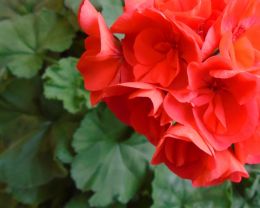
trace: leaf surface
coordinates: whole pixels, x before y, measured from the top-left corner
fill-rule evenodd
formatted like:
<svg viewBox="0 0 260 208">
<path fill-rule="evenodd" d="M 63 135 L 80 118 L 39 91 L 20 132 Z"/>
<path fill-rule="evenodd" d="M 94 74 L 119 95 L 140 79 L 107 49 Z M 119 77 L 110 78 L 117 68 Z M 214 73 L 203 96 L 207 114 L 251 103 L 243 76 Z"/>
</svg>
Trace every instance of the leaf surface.
<svg viewBox="0 0 260 208">
<path fill-rule="evenodd" d="M 132 134 L 128 127 L 125 126 L 116 119 L 108 109 L 104 109 L 100 110 L 96 109 L 87 114 L 80 127 L 76 132 L 74 138 L 73 145 L 77 155 L 72 164 L 72 176 L 75 181 L 78 188 L 82 190 L 91 190 L 95 192 L 90 201 L 90 206 L 106 206 L 116 201 L 123 203 L 127 203 L 139 189 L 145 176 L 148 165 L 147 162 L 147 155 L 153 150 L 144 137 L 136 134 Z"/>
<path fill-rule="evenodd" d="M 84 84 L 83 80 L 81 76 L 77 70 L 76 65 L 78 60 L 74 58 L 67 58 L 65 59 L 61 59 L 58 64 L 49 67 L 46 71 L 43 77 L 44 79 L 44 93 L 47 98 L 52 99 L 56 99 L 62 101 L 65 109 L 72 113 L 76 113 L 84 110 L 90 107 L 89 98 L 89 94 L 84 88 Z"/>
<path fill-rule="evenodd" d="M 30 14 L 12 19 L 3 21 L 0 22 L 0 68 L 6 67 L 15 75 L 19 77 L 30 78 L 36 74 L 42 66 L 47 50 L 55 52 L 61 52 L 69 48 L 72 42 L 72 38 L 74 37 L 74 31 L 67 21 L 59 17 L 58 15 L 51 11 L 43 10 L 41 12 L 34 14 Z"/>
</svg>

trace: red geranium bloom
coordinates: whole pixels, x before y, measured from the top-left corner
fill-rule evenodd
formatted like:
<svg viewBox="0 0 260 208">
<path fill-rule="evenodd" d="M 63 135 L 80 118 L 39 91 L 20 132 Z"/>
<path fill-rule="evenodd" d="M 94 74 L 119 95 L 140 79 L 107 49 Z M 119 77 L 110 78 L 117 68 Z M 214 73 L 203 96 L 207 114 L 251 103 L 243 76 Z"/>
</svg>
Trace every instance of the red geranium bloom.
<svg viewBox="0 0 260 208">
<path fill-rule="evenodd" d="M 260 34 L 260 16 L 259 12 L 260 8 L 260 0 L 238 0 L 234 1 L 229 1 L 223 15 L 215 24 L 211 29 L 207 36 L 206 41 L 204 44 L 203 53 L 208 54 L 219 48 L 220 54 L 225 57 L 231 60 L 233 66 L 259 75 L 260 61 L 260 42 L 258 38 Z"/>
<path fill-rule="evenodd" d="M 80 25 L 83 30 L 88 36 L 85 42 L 86 48 L 86 52 L 82 56 L 78 64 L 78 68 L 84 78 L 85 84 L 86 89 L 93 91 L 101 91 L 108 86 L 126 81 L 131 81 L 132 77 L 131 72 L 128 65 L 126 64 L 122 55 L 119 41 L 115 38 L 108 28 L 103 18 L 100 13 L 98 13 L 88 0 L 84 0 L 80 8 L 79 15 L 79 19 Z"/>
<path fill-rule="evenodd" d="M 219 56 L 215 56 L 202 63 L 191 63 L 188 68 L 189 89 L 190 93 L 188 99 L 188 104 L 180 104 L 176 103 L 175 99 L 168 97 L 164 105 L 166 110 L 172 119 L 185 125 L 196 126 L 202 134 L 214 148 L 220 151 L 226 149 L 233 143 L 248 139 L 254 134 L 258 121 L 259 113 L 258 104 L 255 98 L 258 94 L 258 82 L 255 77 L 248 73 L 241 73 L 233 70 L 229 63 L 228 63 Z"/>
<path fill-rule="evenodd" d="M 164 97 L 164 93 L 162 91 L 151 85 L 143 83 L 126 83 L 114 86 L 107 89 L 104 94 L 104 100 L 108 106 L 122 122 L 133 127 L 136 131 L 145 135 L 149 139 L 152 144 L 156 145 L 169 124 L 167 122 L 162 124 L 160 121 L 162 114 L 161 110 Z"/>
<path fill-rule="evenodd" d="M 187 67 L 187 63 L 194 61 L 201 61 L 200 52 L 200 41 L 195 33 L 188 27 L 184 25 L 181 26 L 170 20 L 164 15 L 160 11 L 156 10 L 150 5 L 146 7 L 143 4 L 142 7 L 138 7 L 138 9 L 126 8 L 126 12 L 118 19 L 112 27 L 113 32 L 125 34 L 125 37 L 122 42 L 123 52 L 126 60 L 133 69 L 133 73 L 136 81 L 157 84 L 163 87 L 168 87 L 172 84 L 177 85 L 174 81 L 179 82 L 179 80 L 184 78 L 177 78 Z"/>
<path fill-rule="evenodd" d="M 259 32 L 259 0 L 239 0 L 235 1 L 221 0 L 125 0 L 124 12 L 116 21 L 109 30 L 102 17 L 87 0 L 84 0 L 81 6 L 79 17 L 81 27 L 88 36 L 86 40 L 86 51 L 81 58 L 78 65 L 79 70 L 84 77 L 86 89 L 90 90 L 93 104 L 103 100 L 120 120 L 148 138 L 151 143 L 157 147 L 152 162 L 155 164 L 164 163 L 176 174 L 184 178 L 191 179 L 194 186 L 205 186 L 218 184 L 226 180 L 237 182 L 248 175 L 243 166 L 246 163 L 254 164 L 260 162 L 259 138 L 260 122 L 260 102 L 259 55 L 260 43 L 257 36 Z M 114 37 L 113 33 L 120 33 L 124 35 L 122 41 Z"/>
<path fill-rule="evenodd" d="M 180 125 L 174 125 L 165 134 L 158 145 L 153 158 L 153 164 L 165 163 L 167 167 L 182 178 L 191 179 L 194 186 L 206 186 L 219 184 L 225 180 L 229 179 L 234 182 L 240 182 L 243 177 L 249 177 L 243 165 L 234 157 L 234 155 L 228 150 L 213 152 L 210 149 L 203 139 L 194 129 Z"/>
<path fill-rule="evenodd" d="M 226 5 L 225 0 L 184 0 L 186 1 L 180 0 L 155 0 L 155 6 L 162 11 L 167 16 L 175 21 L 177 20 L 180 24 L 184 24 L 190 27 L 204 40 L 208 30 L 216 20 L 220 16 Z"/>
<path fill-rule="evenodd" d="M 258 37 L 260 36 L 260 0 L 239 0 L 237 1 L 231 1 L 227 7 L 222 19 L 221 30 L 222 36 L 220 44 L 220 53 L 231 60 L 234 66 L 241 68 L 246 68 L 257 67 L 256 72 L 260 75 L 260 41 Z"/>
<path fill-rule="evenodd" d="M 243 163 L 253 164 L 257 164 L 260 163 L 260 150 L 259 146 L 260 142 L 260 124 L 257 128 L 256 133 L 249 139 L 239 143 L 235 144 L 235 152 L 238 159 Z"/>
</svg>

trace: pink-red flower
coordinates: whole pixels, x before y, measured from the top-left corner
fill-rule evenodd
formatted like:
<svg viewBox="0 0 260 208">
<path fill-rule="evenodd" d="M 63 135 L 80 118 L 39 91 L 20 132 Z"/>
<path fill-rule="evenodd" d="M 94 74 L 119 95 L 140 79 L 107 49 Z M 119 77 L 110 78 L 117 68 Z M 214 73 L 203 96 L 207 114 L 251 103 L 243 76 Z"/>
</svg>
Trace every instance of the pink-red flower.
<svg viewBox="0 0 260 208">
<path fill-rule="evenodd" d="M 260 42 L 259 38 L 260 32 L 260 0 L 238 0 L 236 1 L 230 1 L 230 3 L 227 7 L 222 19 L 221 28 L 221 39 L 219 48 L 221 54 L 225 57 L 229 58 L 236 67 L 250 70 L 254 70 L 260 74 L 259 69 L 260 71 Z"/>
<path fill-rule="evenodd" d="M 181 177 L 192 180 L 194 186 L 203 186 L 216 185 L 228 179 L 234 182 L 239 182 L 242 177 L 248 177 L 248 174 L 242 164 L 238 161 L 230 150 L 217 151 L 213 152 L 198 133 L 198 132 L 191 128 L 177 124 L 177 125 L 170 127 L 163 137 L 158 145 L 152 161 L 154 164 L 165 163 L 169 169 Z"/>
<path fill-rule="evenodd" d="M 209 29 L 214 22 L 218 17 L 223 10 L 227 3 L 223 0 L 184 0 L 186 1 L 180 0 L 155 0 L 155 6 L 160 10 L 167 16 L 180 24 L 184 24 L 189 26 L 191 28 L 204 40 L 207 33 Z"/>
<path fill-rule="evenodd" d="M 86 51 L 82 56 L 78 64 L 78 68 L 84 78 L 85 84 L 86 89 L 93 91 L 95 95 L 92 102 L 99 100 L 101 91 L 108 86 L 126 81 L 132 80 L 132 75 L 131 75 L 127 65 L 123 58 L 119 41 L 113 36 L 100 13 L 97 12 L 90 2 L 86 0 L 87 1 L 83 1 L 79 13 L 79 22 L 82 29 L 88 36 L 85 41 Z"/>
<path fill-rule="evenodd" d="M 196 33 L 190 28 L 185 25 L 180 25 L 166 17 L 163 13 L 150 6 L 147 7 L 138 7 L 138 9 L 126 9 L 126 12 L 121 16 L 120 16 L 112 27 L 112 31 L 116 33 L 121 33 L 125 35 L 124 39 L 122 41 L 122 45 L 124 56 L 129 65 L 131 65 L 135 80 L 136 81 L 157 84 L 163 87 L 168 87 L 174 83 L 174 79 L 177 83 L 179 79 L 178 76 L 183 74 L 182 70 L 186 70 L 187 64 L 192 61 L 201 61 L 200 46 L 201 42 Z"/>
<path fill-rule="evenodd" d="M 235 68 L 239 68 L 259 75 L 260 59 L 260 42 L 259 38 L 260 32 L 260 0 L 237 0 L 235 1 L 230 1 L 225 10 L 216 23 L 212 26 L 211 31 L 208 35 L 207 40 L 204 46 L 205 53 L 218 49 L 219 49 L 221 55 L 229 59 L 232 63 Z"/>
<path fill-rule="evenodd" d="M 128 125 L 132 126 L 138 133 L 143 134 L 147 137 L 152 144 L 157 145 L 162 135 L 169 125 L 169 122 L 161 123 L 160 119 L 163 115 L 162 109 L 162 104 L 164 97 L 164 93 L 160 90 L 154 86 L 149 84 L 131 82 L 133 83 L 126 83 L 114 86 L 107 89 L 104 94 L 104 100 L 108 106 L 115 114 L 120 120 Z"/>
<path fill-rule="evenodd" d="M 148 0 L 125 0 L 125 6 L 123 14 L 116 20 L 112 27 L 108 28 L 102 16 L 95 9 L 88 0 L 84 0 L 79 11 L 79 20 L 81 28 L 88 35 L 85 42 L 86 50 L 80 59 L 78 66 L 79 70 L 84 78 L 86 89 L 90 91 L 93 105 L 103 100 L 120 120 L 145 136 L 156 148 L 152 161 L 153 164 L 163 163 L 173 172 L 183 178 L 190 179 L 194 186 L 206 186 L 219 184 L 226 180 L 237 182 L 249 176 L 243 165 L 260 163 L 260 85 L 259 54 L 260 44 L 258 36 L 260 35 L 259 18 L 260 5 L 259 0 Z M 114 33 L 119 33 L 123 35 L 122 39 L 115 38 Z"/>
<path fill-rule="evenodd" d="M 191 94 L 190 102 L 196 125 L 200 131 L 205 135 L 213 147 L 218 150 L 223 150 L 229 147 L 232 143 L 236 143 L 247 139 L 254 134 L 258 121 L 259 113 L 258 104 L 255 98 L 258 90 L 257 83 L 257 79 L 249 73 L 242 73 L 232 70 L 232 66 L 227 63 L 219 56 L 215 56 L 202 63 L 191 63 L 188 68 L 189 89 Z"/>
</svg>

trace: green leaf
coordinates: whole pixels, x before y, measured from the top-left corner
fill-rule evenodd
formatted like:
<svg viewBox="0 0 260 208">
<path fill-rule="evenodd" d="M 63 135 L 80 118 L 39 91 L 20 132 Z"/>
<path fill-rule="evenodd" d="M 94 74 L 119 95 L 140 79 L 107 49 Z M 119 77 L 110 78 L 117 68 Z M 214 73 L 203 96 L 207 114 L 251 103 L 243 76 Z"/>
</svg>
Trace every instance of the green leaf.
<svg viewBox="0 0 260 208">
<path fill-rule="evenodd" d="M 72 139 L 72 137 L 78 125 L 76 122 L 73 122 L 61 120 L 61 121 L 56 123 L 51 133 L 51 137 L 53 138 L 55 145 L 55 149 L 54 153 L 57 159 L 64 163 L 71 163 L 73 159 L 74 155 L 74 153 L 71 145 Z"/>
<path fill-rule="evenodd" d="M 47 50 L 57 52 L 61 52 L 70 47 L 74 34 L 72 27 L 66 21 L 55 14 L 54 12 L 44 10 L 39 13 L 28 15 L 13 19 L 0 22 L 0 68 L 7 67 L 15 75 L 19 77 L 29 78 L 35 75 L 41 67 Z"/>
<path fill-rule="evenodd" d="M 6 193 L 1 193 L 0 191 L 0 205 L 3 205 L 8 208 L 13 208 L 17 207 L 17 202 L 11 197 L 12 196 Z"/>
<path fill-rule="evenodd" d="M 123 10 L 123 5 L 121 0 L 91 0 L 91 1 L 97 8 L 101 8 L 102 12 L 102 16 L 103 15 L 106 22 L 110 27 L 118 17 L 122 14 Z"/>
<path fill-rule="evenodd" d="M 37 96 L 40 92 L 39 80 L 37 77 L 32 80 L 22 80 L 14 79 L 10 80 L 3 91 L 0 96 L 0 140 L 6 148 L 10 146 L 13 141 L 27 133 L 29 129 L 34 129 L 38 127 L 42 120 L 38 115 L 38 109 L 36 103 Z"/>
<path fill-rule="evenodd" d="M 73 58 L 68 58 L 64 59 L 61 59 L 58 64 L 52 66 L 47 69 L 43 77 L 45 82 L 44 85 L 44 93 L 47 98 L 52 99 L 56 99 L 62 101 L 65 109 L 72 113 L 76 113 L 85 109 L 90 106 L 89 101 L 89 94 L 84 88 L 84 83 L 82 78 L 76 68 L 77 59 Z"/>
<path fill-rule="evenodd" d="M 40 204 L 52 198 L 56 197 L 61 193 L 65 191 L 68 187 L 67 182 L 64 180 L 54 180 L 49 183 L 45 184 L 42 186 L 30 188 L 24 188 L 20 189 L 16 188 L 9 188 L 8 192 L 18 201 L 21 203 L 29 205 L 33 205 L 35 206 Z"/>
<path fill-rule="evenodd" d="M 59 139 L 64 139 L 64 134 L 58 134 L 61 125 L 48 121 L 41 117 L 38 113 L 36 98 L 39 91 L 36 84 L 39 79 L 29 80 L 20 80 L 14 79 L 6 89 L 0 96 L 0 142 L 2 147 L 0 151 L 0 181 L 5 183 L 12 188 L 30 188 L 42 185 L 57 177 L 64 177 L 67 173 L 63 166 L 55 158 L 60 154 L 54 154 L 53 149 L 56 147 L 55 142 Z M 58 138 L 59 135 L 63 138 Z"/>
<path fill-rule="evenodd" d="M 10 82 L 11 81 L 10 74 L 9 74 L 7 69 L 5 68 L 0 68 L 0 93 L 2 93 L 8 85 Z"/>
<path fill-rule="evenodd" d="M 43 92 L 41 92 L 42 94 L 40 95 L 39 102 L 39 107 L 41 111 L 42 116 L 43 116 L 48 120 L 57 120 L 62 117 L 63 117 L 63 115 L 67 116 L 67 112 L 66 111 L 63 107 L 63 103 L 57 100 L 53 100 L 49 99 L 44 96 Z"/>
<path fill-rule="evenodd" d="M 237 184 L 233 184 L 233 193 L 232 208 L 258 208 L 260 205 L 260 166 L 258 165 L 248 165 L 247 168 L 250 174 L 250 178 L 246 179 L 244 179 L 241 183 Z"/>
<path fill-rule="evenodd" d="M 72 198 L 65 206 L 65 208 L 90 208 L 89 204 L 88 203 L 88 197 L 86 195 L 80 194 L 82 195 L 78 195 Z"/>
<path fill-rule="evenodd" d="M 73 145 L 77 155 L 73 161 L 72 166 L 72 178 L 75 180 L 77 188 L 83 190 L 91 190 L 95 192 L 89 202 L 91 206 L 106 206 L 116 201 L 123 203 L 127 203 L 136 193 L 139 189 L 146 174 L 148 165 L 147 160 L 148 160 L 147 156 L 153 149 L 143 136 L 135 134 L 131 134 L 128 128 L 118 121 L 108 109 L 99 108 L 101 109 L 96 109 L 87 114 L 80 127 L 76 132 L 74 138 Z"/>
<path fill-rule="evenodd" d="M 40 0 L 42 1 L 36 0 L 1 0 L 0 5 L 0 20 L 5 19 L 11 18 L 16 16 L 23 15 L 38 11 L 44 7 L 50 9 L 54 11 L 58 11 L 62 9 L 63 5 L 63 0 Z"/>
<path fill-rule="evenodd" d="M 20 2 L 17 0 L 1 0 L 0 3 L 0 20 L 3 19 L 10 18 L 19 14 L 24 14 L 29 12 L 30 8 L 34 6 L 31 0 L 28 1 L 24 0 L 22 1 L 24 2 Z"/>
<path fill-rule="evenodd" d="M 153 191 L 152 195 L 154 203 L 152 208 L 177 208 L 181 207 L 188 208 L 227 208 L 231 207 L 231 193 L 230 184 L 226 184 L 219 186 L 208 188 L 193 188 L 189 181 L 181 179 L 168 170 L 165 166 L 159 166 L 155 168 L 155 178 L 153 182 Z"/>
<path fill-rule="evenodd" d="M 50 189 L 55 187 L 46 186 L 43 186 L 39 188 L 38 187 L 34 188 L 20 189 L 11 188 L 13 189 L 9 190 L 13 197 L 20 202 L 24 204 L 36 205 L 41 203 L 50 198 L 53 193 L 53 189 Z M 52 190 L 52 192 L 49 191 Z"/>
<path fill-rule="evenodd" d="M 76 14 L 78 13 L 79 8 L 80 4 L 82 1 L 83 0 L 65 0 L 65 5 L 69 8 Z"/>
<path fill-rule="evenodd" d="M 5 182 L 11 187 L 24 188 L 29 188 L 47 183 L 54 178 L 59 177 L 64 177 L 66 173 L 65 169 L 57 163 L 54 162 L 51 152 L 49 141 L 47 140 L 49 135 L 47 133 L 50 127 L 48 123 L 43 124 L 35 130 L 32 130 L 27 134 L 22 137 L 16 142 L 14 143 L 0 155 L 0 181 Z"/>
</svg>

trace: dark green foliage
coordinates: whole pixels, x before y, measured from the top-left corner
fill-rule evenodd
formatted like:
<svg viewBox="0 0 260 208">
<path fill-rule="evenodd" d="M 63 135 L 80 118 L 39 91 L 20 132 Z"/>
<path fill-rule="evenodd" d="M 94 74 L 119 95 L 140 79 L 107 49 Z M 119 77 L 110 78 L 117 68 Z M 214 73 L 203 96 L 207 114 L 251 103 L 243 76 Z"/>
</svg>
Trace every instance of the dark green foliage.
<svg viewBox="0 0 260 208">
<path fill-rule="evenodd" d="M 168 208 L 181 207 L 188 208 L 193 207 L 204 208 L 237 208 L 260 207 L 260 170 L 259 166 L 250 167 L 251 178 L 238 185 L 227 183 L 217 187 L 202 189 L 192 188 L 189 182 L 180 179 L 170 172 L 164 166 L 152 167 L 148 164 L 154 150 L 144 137 L 137 134 L 131 129 L 119 122 L 107 108 L 102 103 L 94 108 L 89 105 L 89 94 L 84 88 L 83 80 L 76 68 L 77 61 L 84 48 L 84 40 L 85 36 L 78 28 L 76 14 L 81 0 L 0 0 L 0 208 L 24 208 L 28 207 L 51 208 L 88 208 L 92 207 L 121 208 Z M 102 13 L 110 26 L 116 18 L 122 11 L 122 0 L 93 0 L 94 4 Z"/>
</svg>

